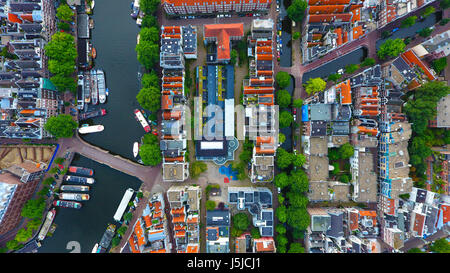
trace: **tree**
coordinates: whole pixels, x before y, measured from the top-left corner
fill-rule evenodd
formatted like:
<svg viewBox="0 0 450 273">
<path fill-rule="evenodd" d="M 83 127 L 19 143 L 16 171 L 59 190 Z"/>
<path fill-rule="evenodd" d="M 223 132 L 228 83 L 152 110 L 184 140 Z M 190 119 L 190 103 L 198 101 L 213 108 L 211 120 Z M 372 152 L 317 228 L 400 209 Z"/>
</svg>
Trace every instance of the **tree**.
<svg viewBox="0 0 450 273">
<path fill-rule="evenodd" d="M 447 65 L 447 57 L 443 57 L 433 61 L 432 65 L 437 74 L 439 74 L 444 70 Z"/>
<path fill-rule="evenodd" d="M 143 138 L 143 144 L 154 144 L 159 145 L 158 137 L 152 134 L 148 133 L 149 134 L 145 134 Z"/>
<path fill-rule="evenodd" d="M 304 249 L 300 243 L 291 243 L 290 246 L 288 253 L 304 253 Z"/>
<path fill-rule="evenodd" d="M 294 240 L 303 239 L 304 237 L 305 232 L 304 231 L 297 228 L 294 228 L 292 232 L 292 236 Z"/>
<path fill-rule="evenodd" d="M 77 57 L 77 50 L 75 46 L 74 36 L 64 32 L 58 32 L 51 36 L 51 41 L 44 47 L 46 56 L 51 59 L 62 61 L 74 61 Z"/>
<path fill-rule="evenodd" d="M 161 94 L 159 88 L 154 86 L 150 86 L 152 87 L 146 87 L 141 89 L 136 98 L 142 108 L 155 112 L 159 110 L 161 105 Z"/>
<path fill-rule="evenodd" d="M 277 101 L 280 108 L 286 108 L 291 104 L 292 98 L 288 91 L 284 90 L 279 90 L 277 93 Z"/>
<path fill-rule="evenodd" d="M 288 73 L 283 71 L 279 71 L 276 75 L 276 81 L 279 88 L 285 88 L 289 86 L 291 77 Z"/>
<path fill-rule="evenodd" d="M 293 157 L 292 163 L 294 167 L 301 167 L 305 164 L 306 160 L 306 157 L 302 154 L 294 154 Z"/>
<path fill-rule="evenodd" d="M 49 118 L 44 126 L 45 130 L 47 130 L 50 134 L 56 138 L 71 138 L 73 135 L 73 130 L 77 128 L 78 127 L 78 123 L 77 122 L 73 120 L 72 116 L 65 114 L 59 114 L 61 115 L 51 117 Z"/>
<path fill-rule="evenodd" d="M 252 151 L 246 150 L 244 150 L 239 156 L 240 161 L 241 161 L 247 164 L 251 160 L 252 156 Z"/>
<path fill-rule="evenodd" d="M 403 40 L 399 39 L 391 40 L 393 39 L 387 39 L 380 47 L 377 52 L 377 56 L 382 60 L 386 59 L 388 57 L 395 57 L 399 55 L 400 53 L 404 52 L 406 46 Z"/>
<path fill-rule="evenodd" d="M 334 73 L 329 75 L 327 80 L 330 81 L 337 82 L 342 76 L 342 75 L 338 73 Z"/>
<path fill-rule="evenodd" d="M 155 27 L 159 29 L 159 26 L 157 20 L 155 16 L 147 15 L 143 17 L 141 25 L 141 28 L 146 28 Z"/>
<path fill-rule="evenodd" d="M 206 203 L 206 210 L 209 210 L 210 211 L 215 209 L 216 207 L 216 202 L 211 200 L 207 200 Z"/>
<path fill-rule="evenodd" d="M 118 244 L 119 246 L 120 240 L 120 239 L 117 234 L 112 240 L 111 243 L 111 247 L 113 248 L 117 246 Z"/>
<path fill-rule="evenodd" d="M 350 64 L 345 67 L 345 71 L 347 74 L 351 74 L 358 70 L 359 69 L 359 65 L 355 64 Z"/>
<path fill-rule="evenodd" d="M 290 207 L 288 210 L 287 215 L 288 213 L 287 222 L 291 227 L 297 228 L 301 230 L 306 230 L 310 223 L 310 217 L 308 213 L 305 208 L 300 208 Z"/>
<path fill-rule="evenodd" d="M 75 92 L 77 87 L 77 83 L 73 77 L 64 76 L 63 74 L 57 74 L 51 77 L 50 76 L 50 81 L 57 87 L 58 91 L 63 92 L 64 92 L 68 90 Z"/>
<path fill-rule="evenodd" d="M 57 9 L 56 17 L 63 21 L 73 21 L 74 12 L 72 10 L 67 4 L 61 4 Z"/>
<path fill-rule="evenodd" d="M 41 197 L 42 197 L 46 196 L 49 192 L 50 191 L 49 187 L 45 186 L 38 192 L 37 191 L 37 195 Z"/>
<path fill-rule="evenodd" d="M 74 60 L 70 60 L 63 62 L 62 62 L 58 60 L 53 60 L 53 59 L 48 61 L 48 67 L 49 71 L 53 74 L 56 74 L 67 77 L 73 74 L 75 70 L 75 62 Z"/>
<path fill-rule="evenodd" d="M 441 0 L 440 3 L 440 8 L 444 10 L 445 9 L 449 8 L 450 6 L 450 0 Z"/>
<path fill-rule="evenodd" d="M 234 227 L 238 229 L 243 231 L 247 230 L 248 227 L 250 223 L 250 221 L 247 214 L 243 213 L 238 213 L 233 216 L 233 221 Z"/>
<path fill-rule="evenodd" d="M 375 63 L 375 59 L 368 57 L 366 58 L 365 58 L 363 62 L 360 64 L 364 67 L 367 66 L 371 66 L 375 65 L 376 61 Z"/>
<path fill-rule="evenodd" d="M 58 157 L 53 161 L 57 164 L 63 164 L 65 160 L 65 159 L 61 157 Z"/>
<path fill-rule="evenodd" d="M 145 14 L 150 15 L 154 13 L 157 9 L 158 5 L 160 2 L 159 0 L 140 0 L 139 2 L 139 6 L 140 8 Z"/>
<path fill-rule="evenodd" d="M 149 70 L 154 67 L 154 66 L 159 60 L 159 48 L 158 44 L 146 41 L 140 41 L 136 46 L 137 58 L 140 63 L 148 70 Z"/>
<path fill-rule="evenodd" d="M 382 32 L 381 37 L 383 39 L 389 38 L 388 37 L 392 34 L 388 31 L 386 30 Z"/>
<path fill-rule="evenodd" d="M 276 210 L 276 216 L 279 222 L 284 223 L 287 221 L 287 210 L 285 206 L 284 205 L 280 205 Z"/>
<path fill-rule="evenodd" d="M 253 239 L 257 239 L 261 238 L 261 235 L 259 229 L 257 227 L 253 227 L 250 232 L 251 236 Z"/>
<path fill-rule="evenodd" d="M 450 253 L 450 245 L 446 238 L 442 238 L 435 241 L 431 244 L 429 248 L 432 252 L 439 253 Z"/>
<path fill-rule="evenodd" d="M 118 228 L 117 233 L 122 236 L 124 235 L 127 230 L 127 226 L 122 226 Z"/>
<path fill-rule="evenodd" d="M 306 207 L 308 203 L 308 199 L 303 193 L 299 193 L 294 191 L 291 191 L 287 193 L 287 197 L 292 208 L 293 207 L 306 208 Z"/>
<path fill-rule="evenodd" d="M 435 8 L 432 6 L 428 6 L 424 11 L 422 14 L 423 17 L 425 18 L 429 16 L 430 15 L 435 12 Z"/>
<path fill-rule="evenodd" d="M 286 138 L 286 137 L 283 133 L 279 133 L 278 135 L 279 143 L 281 144 L 285 142 Z"/>
<path fill-rule="evenodd" d="M 305 90 L 309 96 L 317 92 L 319 92 L 324 90 L 326 86 L 326 82 L 323 79 L 319 78 L 310 78 L 307 82 L 305 88 Z"/>
<path fill-rule="evenodd" d="M 284 245 L 281 245 L 277 246 L 277 253 L 286 253 L 286 246 Z"/>
<path fill-rule="evenodd" d="M 295 32 L 292 37 L 293 40 L 295 40 L 299 39 L 301 35 L 300 32 Z"/>
<path fill-rule="evenodd" d="M 12 239 L 14 240 L 9 241 L 6 243 L 6 247 L 10 250 L 18 250 L 22 248 L 23 246 L 23 244 L 19 244 L 19 243 L 16 239 Z"/>
<path fill-rule="evenodd" d="M 45 179 L 44 179 L 42 183 L 44 185 L 50 186 L 48 185 L 50 185 L 55 181 L 53 177 L 49 177 Z"/>
<path fill-rule="evenodd" d="M 426 27 L 428 28 L 423 28 L 423 29 L 419 31 L 419 35 L 422 37 L 426 38 L 426 37 L 430 36 L 433 31 L 433 29 Z"/>
<path fill-rule="evenodd" d="M 16 240 L 19 242 L 26 242 L 30 237 L 31 239 L 32 233 L 32 229 L 27 229 L 21 228 L 17 233 L 15 239 Z"/>
<path fill-rule="evenodd" d="M 243 231 L 238 229 L 233 226 L 231 227 L 231 231 L 230 233 L 232 237 L 240 237 L 243 233 Z"/>
<path fill-rule="evenodd" d="M 300 192 L 304 193 L 308 191 L 309 187 L 308 177 L 304 171 L 299 169 L 291 171 L 291 180 L 290 178 L 291 186 L 291 190 L 295 191 L 296 192 Z"/>
<path fill-rule="evenodd" d="M 276 232 L 279 234 L 285 234 L 286 232 L 286 228 L 285 226 L 281 224 L 277 224 L 275 228 Z"/>
<path fill-rule="evenodd" d="M 281 234 L 279 234 L 276 238 L 278 248 L 280 246 L 286 246 L 288 242 L 288 240 L 286 236 Z"/>
<path fill-rule="evenodd" d="M 287 14 L 289 18 L 293 21 L 297 22 L 301 22 L 303 19 L 305 15 L 305 11 L 307 7 L 307 2 L 303 0 L 293 0 L 293 2 L 291 4 L 287 9 Z"/>
<path fill-rule="evenodd" d="M 282 110 L 279 116 L 279 127 L 281 128 L 285 128 L 290 126 L 294 120 L 292 114 L 289 112 L 285 110 Z"/>
<path fill-rule="evenodd" d="M 132 220 L 132 216 L 133 216 L 131 212 L 126 212 L 128 213 L 125 213 L 123 217 L 124 221 L 128 222 Z"/>
<path fill-rule="evenodd" d="M 140 146 L 139 150 L 139 154 L 145 166 L 155 166 L 161 163 L 162 158 L 161 155 L 160 149 L 158 145 L 157 145 L 144 144 Z"/>
<path fill-rule="evenodd" d="M 235 65 L 237 61 L 236 62 L 238 54 L 237 50 L 233 49 L 232 51 L 231 49 L 230 56 L 230 61 L 231 65 L 235 66 L 233 65 Z"/>
<path fill-rule="evenodd" d="M 351 144 L 347 143 L 345 143 L 339 148 L 339 152 L 340 158 L 345 159 L 347 159 L 353 156 L 354 154 L 354 148 Z"/>
<path fill-rule="evenodd" d="M 338 175 L 341 171 L 338 163 L 336 162 L 335 161 L 332 165 L 334 169 L 333 169 L 331 173 L 332 173 L 333 177 L 334 176 Z"/>
<path fill-rule="evenodd" d="M 278 148 L 277 151 L 276 161 L 277 165 L 280 169 L 285 169 L 291 165 L 293 160 L 293 155 L 282 148 Z"/>
<path fill-rule="evenodd" d="M 403 28 L 411 27 L 412 26 L 416 23 L 417 17 L 418 16 L 411 16 L 402 21 L 401 26 Z"/>
<path fill-rule="evenodd" d="M 69 24 L 65 22 L 58 22 L 57 25 L 58 29 L 62 30 L 67 32 L 70 31 L 70 24 Z"/>
<path fill-rule="evenodd" d="M 417 248 L 413 248 L 407 251 L 409 252 L 406 253 L 426 253 L 421 250 L 422 249 Z"/>
<path fill-rule="evenodd" d="M 145 28 L 141 28 L 140 32 L 139 33 L 139 40 L 140 42 L 143 41 L 149 42 L 155 44 L 159 43 L 159 31 L 156 27 L 152 26 L 154 27 Z"/>
<path fill-rule="evenodd" d="M 281 172 L 275 176 L 274 182 L 275 186 L 280 188 L 282 189 L 290 185 L 289 177 L 285 172 Z"/>
<path fill-rule="evenodd" d="M 293 105 L 292 103 L 293 107 L 294 107 L 298 109 L 300 109 L 303 105 L 303 100 L 301 99 L 296 99 L 293 101 Z"/>
<path fill-rule="evenodd" d="M 196 161 L 191 164 L 190 165 L 190 173 L 191 177 L 195 179 L 196 178 L 202 173 L 207 170 L 207 166 L 205 162 L 200 161 Z"/>
</svg>

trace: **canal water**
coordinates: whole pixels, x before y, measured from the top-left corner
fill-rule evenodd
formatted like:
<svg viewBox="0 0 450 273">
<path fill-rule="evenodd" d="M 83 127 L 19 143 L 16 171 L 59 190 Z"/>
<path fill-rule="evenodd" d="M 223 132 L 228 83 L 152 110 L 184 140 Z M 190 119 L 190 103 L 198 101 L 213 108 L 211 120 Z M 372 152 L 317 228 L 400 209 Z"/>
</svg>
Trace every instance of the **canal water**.
<svg viewBox="0 0 450 273">
<path fill-rule="evenodd" d="M 325 64 L 313 70 L 303 74 L 302 81 L 304 84 L 311 78 L 315 78 L 320 77 L 326 81 L 329 75 L 335 73 L 340 69 L 344 69 L 346 65 L 353 64 L 359 64 L 367 55 L 367 49 L 364 47 L 353 51 L 328 63 Z"/>
<path fill-rule="evenodd" d="M 90 253 L 94 245 L 100 242 L 102 236 L 106 229 L 108 224 L 114 222 L 113 217 L 126 190 L 130 188 L 137 191 L 142 183 L 138 179 L 91 160 L 76 153 L 72 165 L 90 168 L 94 170 L 95 184 L 90 185 L 90 200 L 81 202 L 83 205 L 81 209 L 57 208 L 57 213 L 54 222 L 57 227 L 52 237 L 48 237 L 42 242 L 42 246 L 38 250 L 39 253 L 69 253 L 75 250 L 71 246 L 80 245 L 80 253 Z"/>
<path fill-rule="evenodd" d="M 282 53 L 280 57 L 280 67 L 292 67 L 292 49 L 291 32 L 292 24 L 290 19 L 288 18 L 286 9 L 290 4 L 291 0 L 280 0 L 280 7 L 279 18 L 281 18 L 282 26 L 281 38 L 282 42 Z"/>
<path fill-rule="evenodd" d="M 95 68 L 103 69 L 105 73 L 106 85 L 109 90 L 109 95 L 105 104 L 97 106 L 106 109 L 108 115 L 93 119 L 94 124 L 102 124 L 105 128 L 103 132 L 83 136 L 83 139 L 90 143 L 126 158 L 134 160 L 132 150 L 134 141 L 139 141 L 145 132 L 139 122 L 135 119 L 134 110 L 140 107 L 136 99 L 139 89 L 138 72 L 140 67 L 135 50 L 139 28 L 131 17 L 130 1 L 120 0 L 96 0 L 93 17 L 95 26 L 91 33 L 91 41 L 97 52 L 97 56 L 95 60 Z"/>
</svg>

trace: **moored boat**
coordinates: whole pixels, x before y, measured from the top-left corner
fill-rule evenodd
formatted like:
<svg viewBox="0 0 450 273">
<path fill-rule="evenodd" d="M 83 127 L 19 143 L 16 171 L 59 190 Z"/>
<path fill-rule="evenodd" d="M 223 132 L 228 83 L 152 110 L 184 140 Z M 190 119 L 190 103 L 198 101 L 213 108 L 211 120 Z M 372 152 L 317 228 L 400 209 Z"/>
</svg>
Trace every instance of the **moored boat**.
<svg viewBox="0 0 450 273">
<path fill-rule="evenodd" d="M 46 236 L 53 221 L 56 214 L 56 210 L 54 209 L 53 209 L 48 212 L 44 223 L 40 231 L 38 236 L 38 240 L 42 241 Z"/>
<path fill-rule="evenodd" d="M 98 243 L 96 243 L 93 248 L 91 252 L 92 253 L 97 253 L 98 245 L 99 247 Z"/>
<path fill-rule="evenodd" d="M 84 113 L 79 114 L 79 120 L 84 120 L 97 117 L 106 115 L 106 110 L 104 109 L 100 109 L 96 110 Z"/>
<path fill-rule="evenodd" d="M 68 170 L 69 172 L 81 175 L 91 176 L 95 173 L 94 172 L 92 169 L 81 167 L 73 166 L 69 166 Z"/>
<path fill-rule="evenodd" d="M 135 109 L 134 114 L 135 112 L 136 119 L 139 121 L 146 132 L 149 132 L 151 129 L 148 123 L 145 119 L 142 113 L 139 109 Z"/>
<path fill-rule="evenodd" d="M 139 150 L 139 144 L 138 142 L 134 142 L 133 147 L 133 154 L 135 158 L 138 154 Z"/>
<path fill-rule="evenodd" d="M 90 188 L 89 186 L 79 185 L 62 185 L 61 188 L 62 191 L 72 191 L 87 192 L 91 189 Z"/>
<path fill-rule="evenodd" d="M 93 184 L 95 183 L 95 179 L 93 178 L 83 177 L 77 176 L 73 176 L 69 175 L 65 177 L 65 181 L 70 182 L 81 184 Z"/>
<path fill-rule="evenodd" d="M 102 70 L 98 69 L 97 72 L 97 86 L 99 95 L 99 99 L 100 103 L 105 103 L 106 99 L 106 88 L 104 72 Z"/>
<path fill-rule="evenodd" d="M 101 239 L 99 246 L 100 246 L 105 249 L 107 249 L 108 248 L 113 237 L 115 232 L 116 226 L 112 224 L 109 224 L 106 230 Z"/>
<path fill-rule="evenodd" d="M 80 209 L 82 206 L 82 204 L 78 202 L 73 201 L 55 200 L 53 203 L 53 205 L 57 207 L 70 208 Z"/>
<path fill-rule="evenodd" d="M 91 94 L 92 104 L 94 105 L 98 104 L 98 91 L 97 80 L 96 73 L 93 69 L 91 72 L 91 79 L 90 77 L 91 85 Z"/>
<path fill-rule="evenodd" d="M 59 198 L 64 200 L 75 201 L 86 201 L 90 199 L 90 198 L 89 194 L 70 193 L 64 193 L 64 192 L 59 194 Z"/>
<path fill-rule="evenodd" d="M 104 130 L 104 126 L 102 125 L 93 125 L 95 126 L 90 126 L 78 128 L 80 129 L 78 130 L 80 134 L 86 134 L 91 133 L 100 132 Z"/>
<path fill-rule="evenodd" d="M 94 58 L 95 60 L 96 56 L 96 50 L 93 46 L 92 49 L 92 58 Z"/>
</svg>

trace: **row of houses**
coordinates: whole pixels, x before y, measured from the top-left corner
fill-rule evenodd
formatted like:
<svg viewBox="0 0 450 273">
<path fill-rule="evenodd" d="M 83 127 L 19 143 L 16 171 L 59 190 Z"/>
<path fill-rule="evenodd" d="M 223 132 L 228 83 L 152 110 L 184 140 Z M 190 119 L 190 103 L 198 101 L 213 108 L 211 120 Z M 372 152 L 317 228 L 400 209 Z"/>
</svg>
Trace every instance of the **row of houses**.
<svg viewBox="0 0 450 273">
<path fill-rule="evenodd" d="M 183 15 L 190 14 L 188 15 L 223 13 L 230 13 L 234 12 L 239 13 L 248 13 L 254 11 L 267 11 L 270 7 L 272 0 L 255 0 L 257 1 L 248 0 L 217 1 L 199 0 L 189 1 L 183 0 L 161 0 L 161 5 L 166 13 L 169 15 Z"/>
<path fill-rule="evenodd" d="M 185 63 L 184 59 L 193 59 L 197 58 L 197 32 L 196 27 L 190 25 L 186 26 L 161 26 L 160 66 L 163 70 L 162 80 L 161 95 L 162 124 L 160 145 L 163 161 L 162 165 L 163 169 L 163 181 L 176 182 L 184 181 L 189 175 L 189 163 L 185 160 L 185 155 L 187 147 L 187 134 L 185 110 L 184 108 L 187 100 L 185 94 Z"/>
<path fill-rule="evenodd" d="M 382 28 L 387 24 L 400 18 L 405 16 L 410 13 L 426 5 L 435 1 L 436 0 L 406 0 L 408 1 L 402 0 L 377 0 L 378 10 L 378 20 L 377 22 L 378 28 Z"/>
<path fill-rule="evenodd" d="M 168 231 L 169 233 L 167 218 L 165 214 L 165 205 L 163 193 L 154 193 L 146 205 L 140 218 L 136 222 L 131 235 L 128 241 L 130 249 L 133 253 L 171 253 L 171 245 Z"/>
<path fill-rule="evenodd" d="M 167 192 L 167 198 L 170 206 L 171 224 L 173 228 L 174 246 L 177 253 L 199 253 L 200 247 L 200 212 L 201 188 L 198 186 L 171 186 Z"/>
<path fill-rule="evenodd" d="M 251 33 L 247 38 L 249 43 L 248 54 L 251 58 L 249 62 L 249 77 L 243 81 L 243 104 L 245 107 L 245 120 L 244 127 L 245 137 L 254 143 L 250 178 L 253 183 L 264 182 L 271 182 L 274 177 L 274 161 L 276 150 L 278 146 L 278 107 L 275 103 L 275 93 L 273 71 L 274 67 L 273 58 L 273 27 L 274 23 L 272 19 L 261 20 L 261 19 L 252 20 Z"/>
<path fill-rule="evenodd" d="M 34 1 L 0 1 L 0 15 L 1 25 L 0 30 L 2 57 L 2 65 L 0 69 L 0 138 L 14 138 L 41 139 L 48 136 L 43 127 L 48 117 L 57 115 L 60 105 L 60 96 L 55 87 L 48 78 L 47 59 L 44 53 L 44 47 L 56 30 L 54 1 L 50 0 Z"/>
</svg>

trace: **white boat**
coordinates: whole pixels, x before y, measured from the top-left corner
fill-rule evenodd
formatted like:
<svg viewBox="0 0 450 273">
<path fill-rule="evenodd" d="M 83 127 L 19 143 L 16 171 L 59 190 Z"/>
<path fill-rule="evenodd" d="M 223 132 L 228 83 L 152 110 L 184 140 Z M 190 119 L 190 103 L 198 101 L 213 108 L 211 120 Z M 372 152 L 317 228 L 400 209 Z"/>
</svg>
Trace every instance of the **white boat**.
<svg viewBox="0 0 450 273">
<path fill-rule="evenodd" d="M 139 144 L 138 142 L 134 142 L 133 149 L 133 154 L 135 158 L 138 154 L 139 150 Z"/>
<path fill-rule="evenodd" d="M 92 0 L 91 5 L 91 9 L 94 9 L 95 5 L 95 0 Z"/>
<path fill-rule="evenodd" d="M 96 243 L 93 248 L 91 252 L 92 253 L 96 253 L 98 248 L 98 243 Z"/>
<path fill-rule="evenodd" d="M 97 82 L 99 97 L 99 102 L 101 103 L 105 103 L 106 99 L 106 87 L 104 73 L 102 70 L 98 69 L 97 70 Z"/>
<path fill-rule="evenodd" d="M 95 125 L 93 126 L 88 126 L 79 128 L 79 132 L 80 134 L 84 134 L 91 133 L 100 132 L 104 130 L 104 126 L 102 125 Z"/>
<path fill-rule="evenodd" d="M 40 231 L 38 236 L 38 240 L 42 241 L 46 236 L 50 228 L 56 214 L 56 210 L 54 208 L 47 213 L 46 219 Z"/>
<path fill-rule="evenodd" d="M 66 192 L 59 194 L 59 198 L 63 200 L 80 201 L 86 201 L 90 199 L 90 198 L 89 194 L 70 193 L 64 193 Z"/>
</svg>

